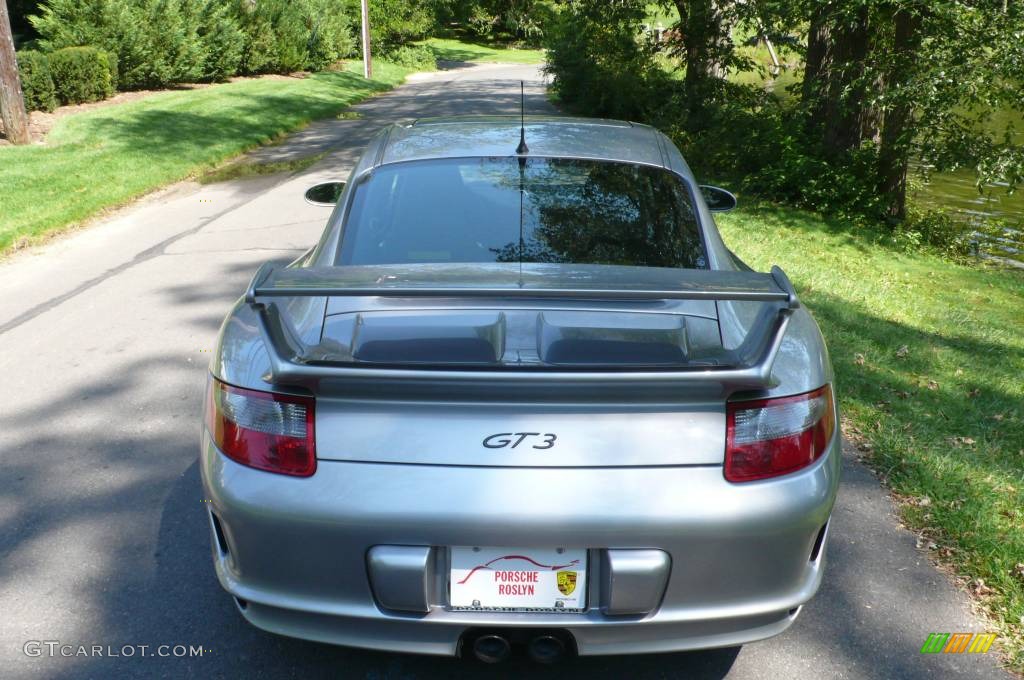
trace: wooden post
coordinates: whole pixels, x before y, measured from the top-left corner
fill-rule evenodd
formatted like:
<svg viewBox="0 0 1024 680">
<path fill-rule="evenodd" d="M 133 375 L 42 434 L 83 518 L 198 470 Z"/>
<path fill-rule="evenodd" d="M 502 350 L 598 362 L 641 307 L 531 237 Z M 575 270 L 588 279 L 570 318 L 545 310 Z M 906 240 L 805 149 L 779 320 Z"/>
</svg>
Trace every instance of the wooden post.
<svg viewBox="0 0 1024 680">
<path fill-rule="evenodd" d="M 368 0 L 361 0 L 361 28 L 362 50 L 364 69 L 364 77 L 368 79 L 372 78 L 372 71 L 370 41 L 370 30 L 368 8 Z"/>
<path fill-rule="evenodd" d="M 28 144 L 31 140 L 28 128 L 28 123 L 16 60 L 11 27 L 6 0 L 0 0 L 0 117 L 3 121 L 6 138 L 15 144 Z"/>
</svg>

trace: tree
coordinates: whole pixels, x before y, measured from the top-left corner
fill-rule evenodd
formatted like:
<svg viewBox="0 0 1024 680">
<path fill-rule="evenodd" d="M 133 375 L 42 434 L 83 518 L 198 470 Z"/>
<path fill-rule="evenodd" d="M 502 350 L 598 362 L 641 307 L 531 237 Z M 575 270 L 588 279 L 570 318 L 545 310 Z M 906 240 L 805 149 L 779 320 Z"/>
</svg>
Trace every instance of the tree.
<svg viewBox="0 0 1024 680">
<path fill-rule="evenodd" d="M 827 156 L 833 157 L 856 148 L 865 140 L 878 137 L 878 113 L 870 104 L 868 84 L 863 77 L 863 65 L 871 48 L 871 32 L 867 5 L 861 4 L 846 8 L 835 3 L 819 3 L 811 12 L 806 49 L 805 68 L 802 90 L 808 133 L 819 138 L 822 152 Z"/>
<path fill-rule="evenodd" d="M 1019 3 L 1004 6 L 1002 0 L 968 0 L 956 3 L 936 3 L 923 0 L 831 0 L 825 3 L 809 2 L 803 6 L 809 21 L 802 103 L 812 144 L 825 158 L 835 159 L 869 144 L 876 152 L 875 182 L 884 205 L 884 214 L 895 221 L 905 218 L 908 171 L 913 157 L 942 171 L 967 166 L 997 170 L 978 180 L 1002 179 L 1014 185 L 1022 173 L 1020 154 L 1002 133 L 985 124 L 993 111 L 1005 107 L 1020 110 L 1024 63 L 1020 38 L 1024 25 Z"/>
<path fill-rule="evenodd" d="M 3 120 L 6 137 L 14 144 L 28 144 L 31 140 L 28 128 L 28 120 L 21 87 L 6 0 L 0 0 L 0 116 Z"/>
<path fill-rule="evenodd" d="M 886 199 L 886 215 L 892 219 L 901 220 L 905 218 L 907 177 L 915 130 L 914 119 L 915 105 L 913 100 L 906 96 L 899 96 L 899 89 L 906 90 L 916 76 L 917 62 L 924 37 L 921 28 L 925 8 L 920 6 L 894 6 L 888 8 L 893 28 L 893 39 L 888 68 L 882 79 L 887 90 L 895 93 L 890 99 L 891 103 L 884 115 L 879 151 L 879 190 Z"/>
<path fill-rule="evenodd" d="M 665 45 L 653 41 L 648 3 L 641 0 L 565 0 L 546 38 L 553 85 L 565 104 L 590 114 L 645 120 L 666 130 L 701 169 L 747 182 L 747 188 L 806 207 L 886 218 L 893 227 L 906 218 L 908 175 L 914 165 L 939 171 L 976 168 L 979 185 L 1000 181 L 1012 189 L 1024 181 L 1024 149 L 1014 138 L 1010 124 L 994 122 L 992 112 L 1024 109 L 1024 3 L 999 0 L 961 0 L 954 2 L 903 0 L 660 0 L 661 7 L 674 8 L 680 15 L 666 41 L 686 73 L 682 79 L 669 77 L 664 68 Z M 728 81 L 729 71 L 750 69 L 732 41 L 735 27 L 751 29 L 760 35 L 803 33 L 805 44 L 795 38 L 788 44 L 804 54 L 805 65 L 796 100 L 781 101 L 759 88 Z"/>
</svg>

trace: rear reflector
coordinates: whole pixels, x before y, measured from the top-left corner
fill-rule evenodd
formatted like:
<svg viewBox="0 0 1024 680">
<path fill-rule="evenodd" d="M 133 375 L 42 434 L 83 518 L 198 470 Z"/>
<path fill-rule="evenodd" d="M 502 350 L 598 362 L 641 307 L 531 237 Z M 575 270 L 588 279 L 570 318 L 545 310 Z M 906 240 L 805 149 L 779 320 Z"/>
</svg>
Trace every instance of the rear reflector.
<svg viewBox="0 0 1024 680">
<path fill-rule="evenodd" d="M 216 445 L 226 456 L 241 464 L 267 471 L 294 476 L 311 476 L 316 468 L 314 426 L 315 399 L 308 397 L 244 389 L 231 386 L 212 378 L 207 407 L 207 426 Z"/>
<path fill-rule="evenodd" d="M 814 391 L 790 397 L 727 403 L 727 438 L 725 464 L 725 478 L 733 482 L 742 482 L 768 478 L 793 472 L 809 465 L 823 454 L 832 438 L 835 426 L 833 399 L 830 386 L 826 385 Z"/>
</svg>

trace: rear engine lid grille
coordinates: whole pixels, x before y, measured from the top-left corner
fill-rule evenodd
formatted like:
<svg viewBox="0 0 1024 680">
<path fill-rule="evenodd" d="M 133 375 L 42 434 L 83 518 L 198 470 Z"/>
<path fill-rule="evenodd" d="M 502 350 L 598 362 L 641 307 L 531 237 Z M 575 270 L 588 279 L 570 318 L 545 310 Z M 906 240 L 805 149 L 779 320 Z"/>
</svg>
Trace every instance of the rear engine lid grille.
<svg viewBox="0 0 1024 680">
<path fill-rule="evenodd" d="M 502 368 L 673 368 L 710 363 L 699 359 L 722 349 L 716 319 L 664 312 L 551 309 L 421 309 L 415 310 L 361 311 L 331 315 L 326 318 L 321 342 L 308 350 L 306 360 L 357 365 Z"/>
</svg>

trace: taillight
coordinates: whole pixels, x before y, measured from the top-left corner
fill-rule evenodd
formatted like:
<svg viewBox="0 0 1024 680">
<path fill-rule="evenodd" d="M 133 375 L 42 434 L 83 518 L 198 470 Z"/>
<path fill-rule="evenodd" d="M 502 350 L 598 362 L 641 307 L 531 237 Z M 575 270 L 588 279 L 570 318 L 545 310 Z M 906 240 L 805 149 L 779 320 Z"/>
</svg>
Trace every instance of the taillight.
<svg viewBox="0 0 1024 680">
<path fill-rule="evenodd" d="M 727 403 L 727 437 L 725 463 L 725 478 L 733 482 L 751 481 L 790 473 L 809 465 L 823 454 L 832 438 L 835 426 L 833 399 L 830 385 L 804 394 L 780 398 L 734 402 Z"/>
<path fill-rule="evenodd" d="M 211 388 L 207 405 L 207 426 L 216 445 L 226 456 L 239 463 L 266 471 L 295 476 L 311 476 L 316 470 L 314 423 L 315 399 L 307 397 L 238 388 L 211 378 Z"/>
</svg>

